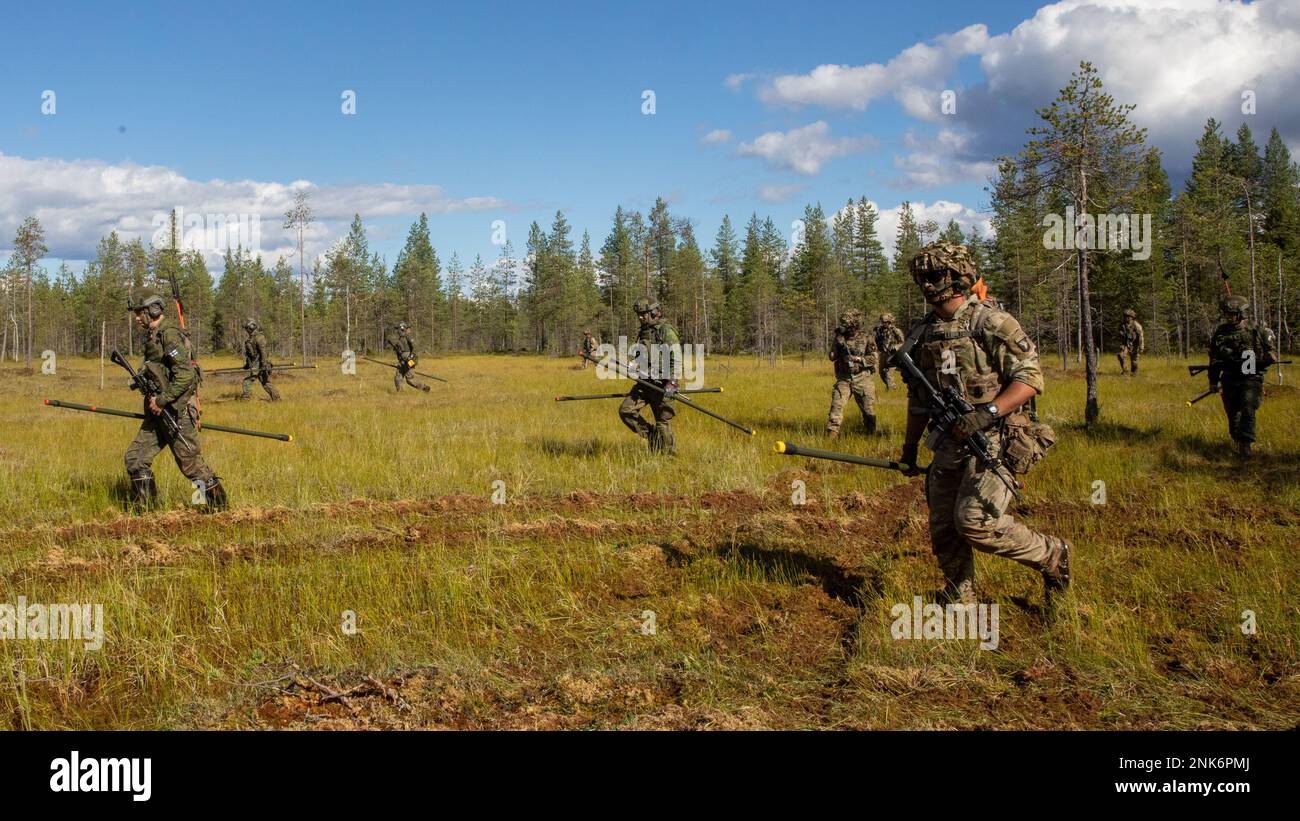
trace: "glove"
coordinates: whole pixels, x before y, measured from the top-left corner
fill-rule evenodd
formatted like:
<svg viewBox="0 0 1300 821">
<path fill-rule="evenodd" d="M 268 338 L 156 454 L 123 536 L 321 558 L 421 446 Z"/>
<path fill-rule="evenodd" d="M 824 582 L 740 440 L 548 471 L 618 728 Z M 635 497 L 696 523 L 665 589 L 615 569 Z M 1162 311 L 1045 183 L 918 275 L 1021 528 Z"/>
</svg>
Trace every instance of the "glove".
<svg viewBox="0 0 1300 821">
<path fill-rule="evenodd" d="M 953 427 L 953 434 L 959 438 L 963 438 L 989 427 L 996 421 L 997 417 L 984 406 L 982 406 L 959 417 Z"/>
<path fill-rule="evenodd" d="M 902 472 L 906 475 L 911 476 L 919 475 L 921 472 L 917 464 L 918 460 L 918 445 L 914 443 L 903 445 L 899 461 L 909 467 Z"/>
<path fill-rule="evenodd" d="M 673 399 L 679 389 L 677 383 L 673 381 L 670 381 L 664 384 L 664 397 L 667 401 Z"/>
</svg>

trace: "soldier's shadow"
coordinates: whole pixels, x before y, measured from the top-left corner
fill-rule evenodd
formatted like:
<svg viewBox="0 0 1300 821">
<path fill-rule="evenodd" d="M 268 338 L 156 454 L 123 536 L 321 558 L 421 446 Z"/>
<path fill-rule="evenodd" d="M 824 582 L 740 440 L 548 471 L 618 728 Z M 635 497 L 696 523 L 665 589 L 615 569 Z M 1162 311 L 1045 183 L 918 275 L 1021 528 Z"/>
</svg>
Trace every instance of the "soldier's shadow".
<svg viewBox="0 0 1300 821">
<path fill-rule="evenodd" d="M 1130 445 L 1155 442 L 1163 435 L 1163 427 L 1159 425 L 1148 428 L 1141 428 L 1108 420 L 1100 420 L 1089 426 L 1081 422 L 1072 422 L 1058 426 L 1061 430 L 1088 437 L 1095 440 Z"/>
<path fill-rule="evenodd" d="M 1222 439 L 1210 439 L 1194 434 L 1186 434 L 1177 438 L 1176 447 L 1165 451 L 1161 458 L 1161 465 L 1172 472 L 1204 474 L 1220 480 L 1228 474 L 1235 480 L 1256 483 L 1268 488 L 1275 488 L 1283 484 L 1300 482 L 1300 461 L 1295 453 L 1278 452 L 1256 448 L 1251 458 L 1246 461 L 1238 457 L 1234 446 L 1225 433 Z M 1189 454 L 1197 458 L 1184 458 Z"/>
<path fill-rule="evenodd" d="M 581 458 L 590 458 L 600 456 L 608 452 L 609 448 L 606 444 L 594 437 L 578 440 L 565 440 L 552 437 L 536 437 L 528 441 L 529 446 L 537 449 L 550 456 L 567 456 Z"/>
<path fill-rule="evenodd" d="M 119 476 L 109 484 L 108 491 L 109 499 L 118 507 L 124 509 L 129 509 L 131 504 L 131 499 L 132 487 L 129 478 Z"/>
</svg>

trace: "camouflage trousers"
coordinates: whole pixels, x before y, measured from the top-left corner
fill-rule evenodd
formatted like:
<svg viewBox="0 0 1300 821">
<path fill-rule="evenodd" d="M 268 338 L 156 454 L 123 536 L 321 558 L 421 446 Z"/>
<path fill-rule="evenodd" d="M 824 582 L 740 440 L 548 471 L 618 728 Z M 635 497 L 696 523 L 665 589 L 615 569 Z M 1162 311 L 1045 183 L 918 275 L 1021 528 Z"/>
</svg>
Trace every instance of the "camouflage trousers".
<svg viewBox="0 0 1300 821">
<path fill-rule="evenodd" d="M 1036 532 L 1006 513 L 1012 497 L 1010 489 L 992 472 L 978 470 L 976 460 L 963 445 L 952 439 L 944 439 L 930 464 L 926 478 L 926 487 L 932 548 L 945 579 L 945 592 L 952 600 L 966 603 L 975 602 L 975 566 L 973 549 L 1002 556 L 1039 571 L 1055 571 L 1063 540 Z M 990 430 L 989 435 L 995 449 L 999 447 L 999 434 Z"/>
<path fill-rule="evenodd" d="M 414 388 L 425 391 L 429 390 L 428 386 L 414 378 L 412 370 L 403 370 L 399 368 L 395 371 L 394 380 L 395 391 L 401 391 L 403 380 L 407 384 Z"/>
<path fill-rule="evenodd" d="M 1221 399 L 1228 419 L 1229 433 L 1234 442 L 1251 444 L 1256 440 L 1256 430 L 1255 417 L 1262 400 L 1263 386 L 1262 379 L 1245 379 L 1247 380 L 1224 381 L 1221 387 Z"/>
<path fill-rule="evenodd" d="M 874 433 L 876 422 L 874 412 L 875 400 L 875 387 L 872 380 L 874 373 L 871 369 L 859 373 L 848 379 L 837 379 L 833 388 L 830 408 L 827 420 L 826 431 L 830 433 L 838 432 L 844 420 L 844 411 L 850 396 L 855 400 L 861 412 L 868 433 Z"/>
<path fill-rule="evenodd" d="M 1140 355 L 1139 351 L 1128 346 L 1124 346 L 1117 352 L 1117 356 L 1121 369 L 1121 373 L 1129 373 L 1136 374 L 1138 370 L 1138 363 Z"/>
<path fill-rule="evenodd" d="M 244 378 L 242 388 L 242 394 L 241 399 L 246 399 L 250 398 L 251 392 L 251 387 L 254 382 L 260 382 L 266 392 L 272 401 L 276 401 L 280 399 L 279 392 L 271 382 L 271 373 L 268 369 L 267 371 L 253 372 L 248 373 Z"/>
<path fill-rule="evenodd" d="M 637 435 L 647 439 L 651 450 L 675 453 L 675 438 L 671 426 L 671 421 L 675 415 L 675 406 L 673 400 L 666 400 L 661 393 L 637 384 L 631 390 L 620 406 L 619 415 L 622 422 Z M 652 427 L 642 415 L 643 409 L 649 405 L 655 423 Z"/>
<path fill-rule="evenodd" d="M 898 370 L 894 368 L 881 368 L 881 378 L 886 390 L 891 390 L 896 386 L 892 375 Z"/>
<path fill-rule="evenodd" d="M 173 457 L 181 473 L 192 482 L 200 481 L 211 486 L 215 474 L 202 458 L 200 440 L 197 427 L 198 411 L 194 405 L 189 404 L 180 408 L 177 414 L 183 440 L 173 440 L 161 423 L 146 409 L 147 418 L 143 421 L 137 434 L 126 451 L 124 460 L 127 472 L 133 477 L 149 475 L 155 458 L 165 448 L 170 448 Z"/>
</svg>

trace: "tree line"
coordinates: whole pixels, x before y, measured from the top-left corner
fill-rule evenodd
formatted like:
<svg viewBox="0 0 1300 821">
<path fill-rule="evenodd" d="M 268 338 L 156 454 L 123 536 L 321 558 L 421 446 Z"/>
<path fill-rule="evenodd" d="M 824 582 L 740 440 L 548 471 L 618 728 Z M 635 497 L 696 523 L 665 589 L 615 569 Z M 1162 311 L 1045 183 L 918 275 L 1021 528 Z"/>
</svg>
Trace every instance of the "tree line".
<svg viewBox="0 0 1300 821">
<path fill-rule="evenodd" d="M 1289 320 L 1300 299 L 1300 172 L 1275 127 L 1261 150 L 1249 126 L 1225 137 L 1218 121 L 1206 121 L 1183 191 L 1173 192 L 1159 152 L 1127 119 L 1132 107 L 1116 104 L 1103 90 L 1093 68 L 1085 62 L 1058 99 L 1044 109 L 1020 156 L 1001 158 L 987 189 L 994 231 L 989 235 L 918 219 L 909 202 L 902 202 L 891 255 L 887 256 L 877 228 L 880 215 L 864 194 L 829 212 L 811 203 L 788 232 L 754 212 L 741 228 L 725 215 L 710 247 L 701 247 L 692 220 L 673 213 L 662 198 L 646 214 L 618 207 L 598 248 L 586 231 L 578 239 L 562 211 L 547 226 L 531 223 L 521 252 L 505 241 L 496 259 L 439 258 L 423 213 L 412 225 L 393 265 L 371 250 L 362 218 L 355 216 L 346 235 L 314 260 L 280 258 L 271 266 L 245 248 L 229 249 L 215 278 L 198 251 L 181 248 L 174 237 L 158 247 L 108 234 L 79 277 L 64 264 L 51 274 L 39 263 L 47 251 L 40 221 L 31 216 L 16 229 L 13 254 L 0 274 L 4 311 L 0 356 L 22 361 L 48 347 L 65 355 L 98 352 L 100 343 L 132 350 L 137 344 L 124 309 L 127 291 L 134 286 L 180 284 L 192 340 L 201 354 L 235 349 L 246 317 L 258 318 L 278 356 L 336 357 L 343 348 L 373 352 L 382 347 L 386 328 L 406 320 L 424 350 L 571 354 L 586 329 L 608 339 L 636 333 L 632 302 L 644 295 L 656 298 L 683 338 L 716 351 L 771 356 L 823 349 L 845 307 L 894 313 L 904 325 L 922 316 L 926 309 L 910 279 L 906 263 L 920 246 L 938 238 L 967 246 L 992 292 L 1064 366 L 1082 359 L 1095 374 L 1095 353 L 1117 347 L 1123 309 L 1134 308 L 1145 326 L 1150 351 L 1187 356 L 1200 351 L 1216 323 L 1215 302 L 1226 286 L 1250 298 L 1257 319 L 1274 327 L 1284 348 L 1294 347 Z M 1046 247 L 1044 216 L 1073 213 L 1151 215 L 1150 255 L 1139 259 L 1129 252 Z M 308 194 L 300 193 L 284 224 L 299 235 L 313 221 Z"/>
</svg>

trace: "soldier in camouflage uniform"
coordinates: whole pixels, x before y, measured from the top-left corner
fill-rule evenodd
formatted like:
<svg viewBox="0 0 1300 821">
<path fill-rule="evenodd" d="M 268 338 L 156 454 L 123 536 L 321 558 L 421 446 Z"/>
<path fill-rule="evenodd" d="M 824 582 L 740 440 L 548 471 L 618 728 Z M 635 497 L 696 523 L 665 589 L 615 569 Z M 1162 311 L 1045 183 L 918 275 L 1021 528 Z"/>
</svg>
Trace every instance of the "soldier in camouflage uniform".
<svg viewBox="0 0 1300 821">
<path fill-rule="evenodd" d="M 394 377 L 395 390 L 400 392 L 403 381 L 413 387 L 426 392 L 431 391 L 430 387 L 416 380 L 412 373 L 418 362 L 414 341 L 408 323 L 400 322 L 389 336 L 387 343 L 394 351 L 397 357 L 397 370 Z"/>
<path fill-rule="evenodd" d="M 875 393 L 873 377 L 878 365 L 878 359 L 875 340 L 864 330 L 862 313 L 854 308 L 842 313 L 828 356 L 834 364 L 835 379 L 826 427 L 827 436 L 837 438 L 843 420 L 845 407 L 850 396 L 856 401 L 862 415 L 867 435 L 875 434 L 877 421 L 874 413 Z"/>
<path fill-rule="evenodd" d="M 1117 354 L 1121 369 L 1121 373 L 1137 374 L 1139 355 L 1145 351 L 1144 332 L 1142 326 L 1136 319 L 1136 313 L 1132 308 L 1124 310 L 1125 321 L 1121 334 L 1121 347 Z M 1127 355 L 1128 361 L 1127 366 L 1125 359 Z"/>
<path fill-rule="evenodd" d="M 676 414 L 673 399 L 678 387 L 675 378 L 680 368 L 680 340 L 674 328 L 663 319 L 659 302 L 648 298 L 642 298 L 633 303 L 640 325 L 636 342 L 646 347 L 654 372 L 645 376 L 655 377 L 652 381 L 665 388 L 664 394 L 636 383 L 620 405 L 619 414 L 623 423 L 636 434 L 646 439 L 652 452 L 675 454 L 675 437 L 670 422 Z M 642 410 L 649 405 L 655 423 L 652 427 L 642 415 Z"/>
<path fill-rule="evenodd" d="M 955 424 L 951 435 L 940 440 L 928 469 L 926 486 L 932 547 L 945 579 L 946 596 L 963 604 L 976 602 L 974 549 L 1003 556 L 1041 572 L 1049 600 L 1069 585 L 1069 545 L 1062 539 L 1036 532 L 1006 513 L 1013 494 L 992 471 L 982 470 L 962 440 L 973 432 L 984 430 L 996 451 L 1001 449 L 1006 417 L 1017 413 L 1044 388 L 1043 377 L 1034 345 L 1011 314 L 967 294 L 977 274 L 965 247 L 941 241 L 922 248 L 911 261 L 912 275 L 933 310 L 911 329 L 903 347 L 936 388 L 954 387 L 976 408 Z M 900 462 L 917 465 L 918 445 L 931 419 L 923 392 L 909 384 L 907 429 Z"/>
<path fill-rule="evenodd" d="M 279 392 L 271 382 L 272 371 L 267 348 L 268 344 L 265 336 L 260 330 L 257 322 L 250 318 L 244 325 L 247 335 L 244 345 L 245 358 L 243 368 L 248 371 L 243 380 L 241 400 L 249 400 L 251 393 L 251 387 L 254 381 L 260 382 L 272 401 L 277 401 L 281 398 Z"/>
<path fill-rule="evenodd" d="M 880 318 L 879 323 L 874 330 L 874 334 L 879 355 L 880 375 L 887 390 L 892 390 L 893 384 L 891 374 L 896 369 L 889 367 L 889 359 L 900 348 L 903 343 L 905 336 L 902 330 L 896 326 L 894 316 L 889 313 L 883 313 Z"/>
<path fill-rule="evenodd" d="M 1244 296 L 1224 296 L 1219 305 L 1223 320 L 1212 336 L 1209 347 L 1210 366 L 1208 370 L 1210 390 L 1220 390 L 1231 436 L 1243 458 L 1249 458 L 1255 438 L 1255 414 L 1261 403 L 1265 373 L 1270 365 L 1277 361 L 1273 334 L 1269 328 L 1245 320 L 1249 302 Z"/>
<path fill-rule="evenodd" d="M 199 414 L 196 395 L 200 379 L 187 336 L 174 321 L 166 317 L 164 299 L 153 290 L 133 289 L 128 299 L 128 308 L 133 312 L 136 323 L 144 332 L 144 362 L 140 370 L 151 372 L 161 387 L 161 394 L 145 402 L 146 416 L 125 454 L 125 466 L 131 481 L 131 500 L 138 509 L 153 507 L 158 497 L 152 462 L 165 446 L 169 448 L 181 472 L 196 488 L 196 496 L 210 509 L 225 509 L 228 505 L 228 497 L 220 479 L 202 459 L 198 426 Z M 174 415 L 180 427 L 181 436 L 174 439 L 157 417 L 163 413 Z"/>
<path fill-rule="evenodd" d="M 592 334 L 590 330 L 584 330 L 580 350 L 583 355 L 594 357 L 599 344 Z M 586 369 L 589 363 L 588 359 L 584 357 L 580 359 L 582 369 Z"/>
</svg>

